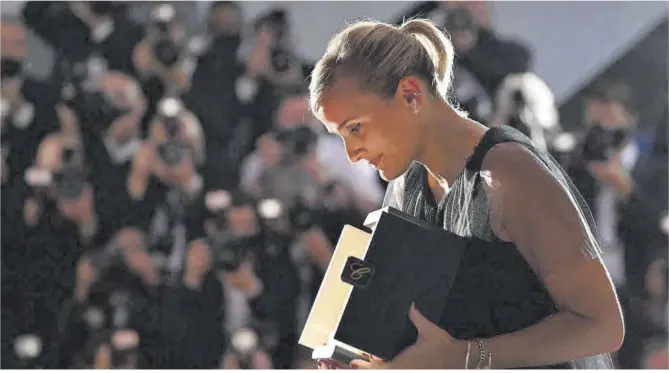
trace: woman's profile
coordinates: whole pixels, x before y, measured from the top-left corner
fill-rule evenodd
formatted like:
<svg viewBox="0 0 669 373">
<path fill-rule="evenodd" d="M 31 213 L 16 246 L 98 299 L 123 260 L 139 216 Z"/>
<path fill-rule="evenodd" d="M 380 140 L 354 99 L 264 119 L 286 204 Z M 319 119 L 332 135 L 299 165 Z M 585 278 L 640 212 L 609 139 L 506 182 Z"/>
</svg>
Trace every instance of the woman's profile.
<svg viewBox="0 0 669 373">
<path fill-rule="evenodd" d="M 597 234 L 588 208 L 563 171 L 548 154 L 536 148 L 528 138 L 508 127 L 488 128 L 470 119 L 449 102 L 448 95 L 452 74 L 453 48 L 449 39 L 428 20 L 412 19 L 398 27 L 374 21 L 356 22 L 334 36 L 312 74 L 310 97 L 313 112 L 329 130 L 343 138 L 350 162 L 365 160 L 375 167 L 389 184 L 384 203 L 466 237 L 476 237 L 495 244 L 487 251 L 467 250 L 447 302 L 448 306 L 437 325 L 429 321 L 413 308 L 408 312 L 419 334 L 418 341 L 391 361 L 354 361 L 352 365 L 359 368 L 510 368 L 533 367 L 613 368 L 608 353 L 618 349 L 623 340 L 624 328 L 618 300 L 607 271 L 601 260 Z"/>
</svg>

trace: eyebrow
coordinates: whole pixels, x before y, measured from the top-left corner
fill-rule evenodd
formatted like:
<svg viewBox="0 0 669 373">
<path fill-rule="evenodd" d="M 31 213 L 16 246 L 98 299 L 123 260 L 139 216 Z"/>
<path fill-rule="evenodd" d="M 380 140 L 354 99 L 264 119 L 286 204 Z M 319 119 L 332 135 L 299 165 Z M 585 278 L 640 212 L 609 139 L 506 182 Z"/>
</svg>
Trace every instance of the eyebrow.
<svg viewBox="0 0 669 373">
<path fill-rule="evenodd" d="M 349 122 L 354 121 L 352 120 L 359 118 L 357 117 L 352 117 L 350 118 L 345 120 L 339 123 L 337 126 L 336 132 L 330 131 L 328 127 L 328 131 L 333 134 L 335 134 L 344 126 Z"/>
</svg>

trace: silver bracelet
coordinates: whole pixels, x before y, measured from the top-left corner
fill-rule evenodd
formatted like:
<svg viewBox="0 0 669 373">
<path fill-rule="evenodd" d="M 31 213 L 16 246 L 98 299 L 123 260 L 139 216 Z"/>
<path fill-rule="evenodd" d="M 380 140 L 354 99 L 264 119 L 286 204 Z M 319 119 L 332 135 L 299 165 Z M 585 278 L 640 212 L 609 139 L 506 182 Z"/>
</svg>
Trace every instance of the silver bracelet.
<svg viewBox="0 0 669 373">
<path fill-rule="evenodd" d="M 486 354 L 485 351 L 485 346 L 482 340 L 480 339 L 477 339 L 473 340 L 477 343 L 479 350 L 479 360 L 477 364 L 475 369 L 482 369 L 484 365 L 485 361 Z"/>
</svg>

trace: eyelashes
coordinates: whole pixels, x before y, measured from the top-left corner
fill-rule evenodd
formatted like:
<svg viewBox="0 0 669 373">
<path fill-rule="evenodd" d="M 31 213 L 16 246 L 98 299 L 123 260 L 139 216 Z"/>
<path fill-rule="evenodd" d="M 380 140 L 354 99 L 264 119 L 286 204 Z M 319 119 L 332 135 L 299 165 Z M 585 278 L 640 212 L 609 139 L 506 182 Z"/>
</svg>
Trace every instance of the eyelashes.
<svg viewBox="0 0 669 373">
<path fill-rule="evenodd" d="M 354 124 L 349 127 L 349 133 L 353 135 L 358 134 L 360 130 L 361 126 L 361 123 L 357 122 L 359 123 Z"/>
</svg>

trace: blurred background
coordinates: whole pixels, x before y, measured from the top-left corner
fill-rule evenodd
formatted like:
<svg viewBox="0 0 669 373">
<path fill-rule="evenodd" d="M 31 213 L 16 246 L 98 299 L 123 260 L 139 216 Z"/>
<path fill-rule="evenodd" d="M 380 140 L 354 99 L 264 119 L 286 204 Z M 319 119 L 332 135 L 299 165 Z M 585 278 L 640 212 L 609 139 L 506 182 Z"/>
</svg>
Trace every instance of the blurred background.
<svg viewBox="0 0 669 373">
<path fill-rule="evenodd" d="M 2 368 L 232 368 L 314 368 L 308 354 L 296 342 L 344 223 L 359 226 L 367 214 L 381 206 L 385 185 L 367 164 L 348 164 L 341 140 L 328 134 L 310 114 L 307 99 L 310 72 L 331 36 L 346 23 L 364 16 L 399 25 L 405 17 L 420 16 L 432 19 L 450 35 L 456 48 L 455 80 L 451 95 L 472 117 L 488 126 L 511 125 L 524 132 L 562 164 L 589 204 L 601 234 L 606 260 L 624 308 L 627 336 L 615 359 L 618 368 L 667 368 L 667 261 L 669 220 L 667 216 L 668 36 L 667 2 L 251 2 L 60 2 L 2 1 L 1 7 L 1 138 Z"/>
</svg>

